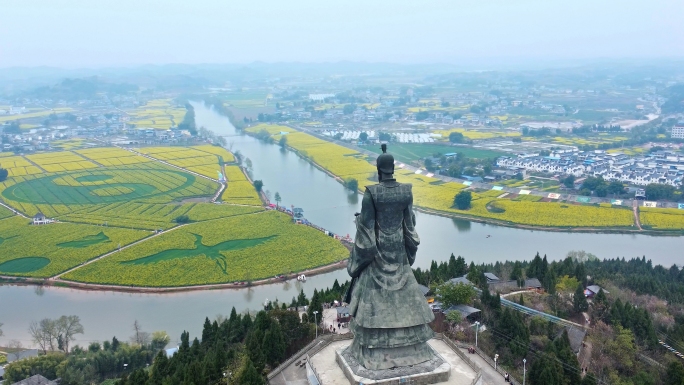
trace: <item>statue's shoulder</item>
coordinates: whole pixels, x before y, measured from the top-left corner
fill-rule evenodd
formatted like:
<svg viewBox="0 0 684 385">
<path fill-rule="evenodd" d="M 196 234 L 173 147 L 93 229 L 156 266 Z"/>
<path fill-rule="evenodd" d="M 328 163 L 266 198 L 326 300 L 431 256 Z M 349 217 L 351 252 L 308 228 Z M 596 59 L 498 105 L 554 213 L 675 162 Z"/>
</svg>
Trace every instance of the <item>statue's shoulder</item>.
<svg viewBox="0 0 684 385">
<path fill-rule="evenodd" d="M 376 184 L 368 185 L 365 186 L 366 189 L 371 191 L 372 192 L 377 190 L 381 185 L 382 184 L 377 183 Z"/>
</svg>

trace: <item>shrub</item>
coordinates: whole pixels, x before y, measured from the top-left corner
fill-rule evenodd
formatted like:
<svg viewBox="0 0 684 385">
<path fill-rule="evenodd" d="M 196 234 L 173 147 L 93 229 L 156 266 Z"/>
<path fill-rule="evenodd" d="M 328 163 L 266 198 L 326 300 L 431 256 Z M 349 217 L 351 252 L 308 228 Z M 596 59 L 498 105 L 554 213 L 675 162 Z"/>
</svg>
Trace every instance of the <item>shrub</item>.
<svg viewBox="0 0 684 385">
<path fill-rule="evenodd" d="M 189 215 L 180 215 L 174 219 L 174 222 L 177 223 L 182 224 L 191 222 L 188 216 Z"/>
<path fill-rule="evenodd" d="M 466 210 L 470 208 L 471 206 L 472 195 L 470 191 L 461 191 L 455 196 L 454 201 L 454 206 L 460 210 Z"/>
</svg>

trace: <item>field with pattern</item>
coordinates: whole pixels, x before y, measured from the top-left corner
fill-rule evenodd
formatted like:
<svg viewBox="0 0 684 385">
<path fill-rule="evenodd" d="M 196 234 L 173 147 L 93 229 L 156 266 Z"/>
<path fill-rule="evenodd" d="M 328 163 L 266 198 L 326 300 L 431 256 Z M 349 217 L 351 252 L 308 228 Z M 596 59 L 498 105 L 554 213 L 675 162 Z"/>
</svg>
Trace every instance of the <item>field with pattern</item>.
<svg viewBox="0 0 684 385">
<path fill-rule="evenodd" d="M 221 147 L 206 145 L 187 147 L 146 147 L 130 150 L 113 147 L 85 148 L 84 141 L 70 140 L 61 143 L 71 151 L 48 152 L 22 156 L 10 155 L 0 156 L 0 166 L 9 169 L 9 177 L 0 184 L 0 200 L 12 209 L 0 206 L 0 275 L 44 278 L 57 276 L 71 269 L 66 277 L 85 282 L 104 282 L 115 285 L 154 286 L 182 286 L 264 278 L 285 272 L 305 270 L 338 261 L 346 256 L 347 250 L 341 243 L 310 227 L 294 224 L 286 214 L 266 211 L 253 185 L 235 161 L 234 155 Z M 49 224 L 32 226 L 30 217 L 40 212 L 55 221 Z M 209 202 L 220 187 L 219 178 L 224 172 L 227 187 L 216 203 Z M 140 256 L 130 263 L 123 260 L 130 255 Z M 88 262 L 104 255 L 92 265 Z M 172 275 L 159 274 L 168 270 Z"/>
<path fill-rule="evenodd" d="M 347 258 L 349 251 L 339 242 L 310 227 L 294 224 L 288 215 L 275 211 L 269 211 L 256 214 L 199 223 L 182 227 L 78 269 L 63 277 L 68 280 L 90 283 L 164 287 L 198 285 L 257 280 L 329 264 Z"/>
</svg>

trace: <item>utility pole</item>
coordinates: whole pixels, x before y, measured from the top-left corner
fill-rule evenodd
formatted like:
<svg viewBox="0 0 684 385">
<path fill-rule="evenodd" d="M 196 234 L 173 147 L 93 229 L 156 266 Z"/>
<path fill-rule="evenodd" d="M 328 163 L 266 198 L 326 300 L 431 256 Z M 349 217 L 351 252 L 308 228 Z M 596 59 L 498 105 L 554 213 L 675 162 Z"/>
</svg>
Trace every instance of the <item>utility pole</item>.
<svg viewBox="0 0 684 385">
<path fill-rule="evenodd" d="M 495 368 L 495 372 L 497 369 L 497 360 L 499 356 L 498 354 L 495 354 L 494 358 Z"/>
<path fill-rule="evenodd" d="M 478 321 L 476 321 L 476 343 L 475 345 L 477 348 L 478 344 L 478 338 L 479 328 L 480 322 Z"/>
<path fill-rule="evenodd" d="M 526 381 L 526 359 L 523 359 L 524 369 L 523 385 L 525 385 Z"/>
</svg>

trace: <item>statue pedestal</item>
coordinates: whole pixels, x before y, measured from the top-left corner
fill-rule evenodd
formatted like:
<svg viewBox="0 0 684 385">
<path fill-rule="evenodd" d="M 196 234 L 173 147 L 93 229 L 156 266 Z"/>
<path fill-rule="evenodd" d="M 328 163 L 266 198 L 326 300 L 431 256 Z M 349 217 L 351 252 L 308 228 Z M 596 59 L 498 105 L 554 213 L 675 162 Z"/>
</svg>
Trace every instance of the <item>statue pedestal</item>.
<svg viewBox="0 0 684 385">
<path fill-rule="evenodd" d="M 429 369 L 425 367 L 419 372 L 407 372 L 405 367 L 392 370 L 377 371 L 388 374 L 382 378 L 377 377 L 380 373 L 367 373 L 358 371 L 358 365 L 344 358 L 343 352 L 352 342 L 351 338 L 345 339 L 338 338 L 328 342 L 322 340 L 307 351 L 297 356 L 285 367 L 269 375 L 269 385 L 311 384 L 338 385 L 380 384 L 385 385 L 432 384 L 437 383 L 441 385 L 471 385 L 478 380 L 480 369 L 473 364 L 464 353 L 457 352 L 454 346 L 439 338 L 431 339 L 428 343 L 433 352 L 444 362 Z M 301 361 L 308 361 L 311 369 L 311 373 L 301 365 Z M 357 372 L 353 372 L 355 364 Z M 375 379 L 367 378 L 374 375 Z"/>
<path fill-rule="evenodd" d="M 421 385 L 433 384 L 441 382 L 445 382 L 449 380 L 451 369 L 451 365 L 447 362 L 436 352 L 432 348 L 428 348 L 433 352 L 433 359 L 416 365 L 378 370 L 369 370 L 360 365 L 348 351 L 347 348 L 342 348 L 335 351 L 336 361 L 351 385 L 361 384 L 368 385 L 398 385 L 406 383 Z"/>
</svg>

